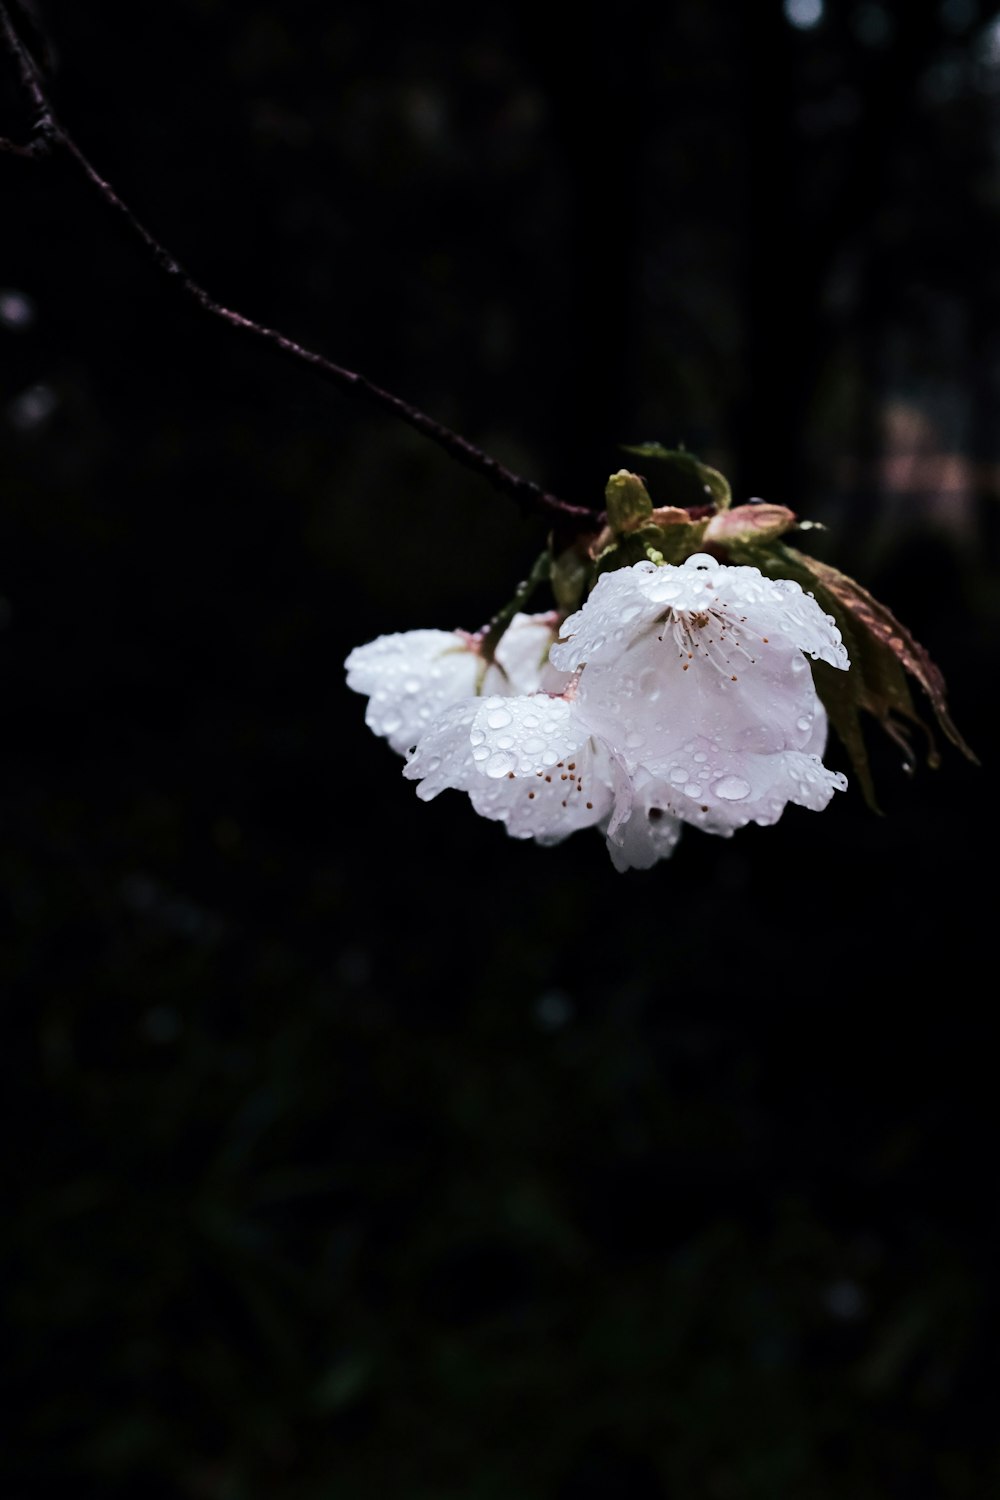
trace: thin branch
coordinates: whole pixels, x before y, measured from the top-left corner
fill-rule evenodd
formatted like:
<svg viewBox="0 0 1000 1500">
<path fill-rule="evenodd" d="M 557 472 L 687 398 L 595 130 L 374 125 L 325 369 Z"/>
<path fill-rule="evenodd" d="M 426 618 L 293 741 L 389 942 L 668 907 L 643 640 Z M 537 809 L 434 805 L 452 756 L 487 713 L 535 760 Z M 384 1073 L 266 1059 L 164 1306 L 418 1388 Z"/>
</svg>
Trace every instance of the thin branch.
<svg viewBox="0 0 1000 1500">
<path fill-rule="evenodd" d="M 329 383 L 394 415 L 444 449 L 454 460 L 475 471 L 528 510 L 534 509 L 593 520 L 600 514 L 592 508 L 570 504 L 504 466 L 469 441 L 394 394 L 375 385 L 363 375 L 340 366 L 316 352 L 302 346 L 279 331 L 259 324 L 214 300 L 189 274 L 133 213 L 106 179 L 98 172 L 57 117 L 38 69 L 11 21 L 7 4 L 0 3 L 0 27 L 6 47 L 16 62 L 20 80 L 35 116 L 34 140 L 24 147 L 2 139 L 0 149 L 21 156 L 38 156 L 50 145 L 66 151 L 101 197 L 148 250 L 160 271 L 206 312 L 236 330 L 258 339 L 289 359 L 306 366 Z"/>
</svg>

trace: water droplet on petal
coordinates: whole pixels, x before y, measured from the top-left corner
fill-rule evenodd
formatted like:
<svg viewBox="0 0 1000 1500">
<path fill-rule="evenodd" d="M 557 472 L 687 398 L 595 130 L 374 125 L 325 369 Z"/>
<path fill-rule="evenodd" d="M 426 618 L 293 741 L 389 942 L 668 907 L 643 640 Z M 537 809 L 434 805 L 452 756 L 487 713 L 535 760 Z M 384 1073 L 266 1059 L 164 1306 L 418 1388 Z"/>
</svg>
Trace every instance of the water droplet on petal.
<svg viewBox="0 0 1000 1500">
<path fill-rule="evenodd" d="M 640 676 L 638 682 L 639 690 L 648 701 L 656 701 L 660 694 L 661 688 L 660 674 L 653 667 L 644 670 Z"/>
<path fill-rule="evenodd" d="M 478 764 L 480 764 L 488 759 L 490 754 L 489 748 L 484 745 L 477 745 L 473 750 L 473 760 Z"/>
<path fill-rule="evenodd" d="M 689 556 L 682 565 L 687 568 L 700 569 L 713 569 L 719 566 L 717 559 L 706 553 L 696 553 Z"/>
<path fill-rule="evenodd" d="M 484 768 L 487 775 L 492 778 L 499 778 L 505 776 L 516 768 L 517 762 L 516 758 L 511 752 L 506 750 L 502 751 L 498 750 L 492 754 L 486 762 Z"/>
<path fill-rule="evenodd" d="M 388 735 L 394 734 L 402 725 L 402 719 L 398 712 L 391 710 L 384 715 L 382 722 L 382 730 L 383 734 Z"/>
<path fill-rule="evenodd" d="M 509 711 L 501 707 L 492 709 L 488 712 L 486 722 L 491 729 L 498 729 L 508 726 L 512 721 L 512 717 Z"/>
<path fill-rule="evenodd" d="M 739 776 L 723 776 L 712 788 L 715 795 L 723 800 L 734 801 L 742 800 L 750 794 L 751 788 L 748 782 Z"/>
<path fill-rule="evenodd" d="M 670 781 L 676 785 L 680 785 L 686 782 L 689 774 L 687 768 L 676 766 L 671 769 L 669 776 Z"/>
</svg>

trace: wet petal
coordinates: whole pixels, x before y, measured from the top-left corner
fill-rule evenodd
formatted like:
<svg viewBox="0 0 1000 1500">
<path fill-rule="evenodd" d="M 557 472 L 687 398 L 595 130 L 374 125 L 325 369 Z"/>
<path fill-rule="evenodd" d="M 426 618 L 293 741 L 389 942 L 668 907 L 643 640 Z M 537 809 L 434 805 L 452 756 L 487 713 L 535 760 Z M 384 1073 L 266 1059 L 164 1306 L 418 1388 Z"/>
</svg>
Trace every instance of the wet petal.
<svg viewBox="0 0 1000 1500">
<path fill-rule="evenodd" d="M 620 801 L 608 826 L 606 838 L 608 851 L 616 869 L 622 872 L 631 868 L 647 869 L 663 858 L 671 855 L 679 840 L 683 825 L 681 820 L 667 811 L 669 799 L 667 792 L 651 777 L 641 774 L 637 779 L 628 781 L 628 804 L 623 808 Z"/>
<path fill-rule="evenodd" d="M 348 687 L 369 697 L 365 718 L 369 727 L 401 754 L 414 745 L 441 709 L 474 693 L 481 660 L 470 647 L 467 639 L 457 633 L 434 630 L 418 630 L 380 637 L 352 651 L 346 661 Z"/>
<path fill-rule="evenodd" d="M 565 684 L 567 674 L 558 672 L 549 662 L 549 651 L 556 637 L 556 615 L 550 612 L 538 615 L 517 614 L 501 638 L 496 651 L 494 664 L 490 667 L 483 685 L 483 692 L 515 695 L 532 693 L 541 690 L 560 692 Z"/>
<path fill-rule="evenodd" d="M 604 749 L 587 741 L 587 736 L 565 728 L 570 705 L 545 698 L 544 709 L 548 713 L 550 702 L 561 703 L 562 743 L 576 746 L 567 761 L 552 763 L 528 756 L 528 772 L 515 775 L 514 770 L 489 769 L 489 757 L 501 753 L 487 745 L 487 768 L 474 755 L 485 746 L 475 730 L 482 717 L 512 705 L 530 718 L 525 705 L 537 707 L 534 698 L 508 699 L 497 697 L 484 701 L 475 697 L 444 711 L 419 742 L 403 770 L 406 778 L 418 781 L 417 794 L 426 801 L 448 787 L 467 792 L 477 813 L 505 823 L 512 837 L 534 838 L 543 843 L 556 843 L 575 830 L 598 823 L 608 815 L 612 805 L 611 772 Z"/>
<path fill-rule="evenodd" d="M 516 697 L 493 696 L 482 700 L 470 733 L 473 759 L 487 777 L 497 778 L 512 774 L 518 777 L 547 771 L 568 758 L 589 736 L 571 704 L 563 698 L 541 693 Z"/>
</svg>

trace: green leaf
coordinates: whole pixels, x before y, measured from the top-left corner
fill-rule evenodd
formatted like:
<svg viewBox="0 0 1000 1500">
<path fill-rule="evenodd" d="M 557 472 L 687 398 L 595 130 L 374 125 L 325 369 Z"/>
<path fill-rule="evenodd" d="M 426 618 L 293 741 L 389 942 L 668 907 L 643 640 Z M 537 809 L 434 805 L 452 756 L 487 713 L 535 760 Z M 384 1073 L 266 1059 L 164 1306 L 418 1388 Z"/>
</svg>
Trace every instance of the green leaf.
<svg viewBox="0 0 1000 1500">
<path fill-rule="evenodd" d="M 703 463 L 684 449 L 669 449 L 657 442 L 648 442 L 637 445 L 622 445 L 625 452 L 656 460 L 662 466 L 658 471 L 660 478 L 659 488 L 666 488 L 666 503 L 693 509 L 707 506 L 716 511 L 728 511 L 732 498 L 729 483 L 719 471 Z"/>
</svg>

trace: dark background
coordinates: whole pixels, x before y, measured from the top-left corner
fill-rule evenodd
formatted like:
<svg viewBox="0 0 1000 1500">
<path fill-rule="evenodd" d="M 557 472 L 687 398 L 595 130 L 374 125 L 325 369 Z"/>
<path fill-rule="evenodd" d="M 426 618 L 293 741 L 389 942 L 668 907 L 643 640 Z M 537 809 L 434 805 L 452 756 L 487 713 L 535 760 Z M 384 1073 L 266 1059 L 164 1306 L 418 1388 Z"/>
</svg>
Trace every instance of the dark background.
<svg viewBox="0 0 1000 1500">
<path fill-rule="evenodd" d="M 899 749 L 871 734 L 882 818 L 849 793 L 726 842 L 688 831 L 672 861 L 620 877 L 590 832 L 551 851 L 513 841 L 454 794 L 421 805 L 343 679 L 349 648 L 385 631 L 483 624 L 544 545 L 546 527 L 411 431 L 214 323 L 169 286 L 69 162 L 0 157 L 0 702 L 0 966 L 6 1118 L 0 1284 L 4 1303 L 1 1488 L 6 1500 L 49 1495 L 219 1500 L 919 1500 L 999 1494 L 994 899 L 1000 351 L 1000 13 L 976 2 L 813 5 L 702 0 L 572 8 L 209 0 L 144 5 L 45 3 L 62 119 L 135 210 L 214 296 L 377 380 L 566 499 L 597 506 L 628 441 L 684 442 L 754 494 L 826 524 L 807 543 L 892 606 L 939 663 L 981 770 L 946 746 L 941 767 L 903 774 Z M 3 61 L 0 134 L 31 128 Z"/>
</svg>

